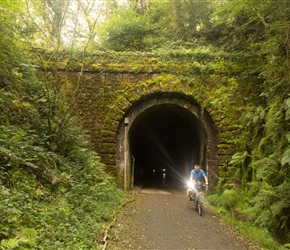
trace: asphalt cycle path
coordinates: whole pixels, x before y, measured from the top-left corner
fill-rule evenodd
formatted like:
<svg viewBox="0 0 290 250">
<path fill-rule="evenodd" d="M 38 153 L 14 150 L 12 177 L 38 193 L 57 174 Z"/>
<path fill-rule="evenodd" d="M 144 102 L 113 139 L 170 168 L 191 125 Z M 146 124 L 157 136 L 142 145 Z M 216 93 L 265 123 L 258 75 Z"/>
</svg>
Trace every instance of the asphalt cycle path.
<svg viewBox="0 0 290 250">
<path fill-rule="evenodd" d="M 201 217 L 196 210 L 193 202 L 186 199 L 186 189 L 170 186 L 162 186 L 160 187 L 139 189 L 136 193 L 136 197 L 135 201 L 125 207 L 121 215 L 117 220 L 114 230 L 115 235 L 110 238 L 107 248 L 112 250 L 131 249 L 135 250 L 140 249 L 186 250 L 226 250 L 237 249 L 241 250 L 258 249 L 243 239 L 243 238 L 205 206 Z"/>
</svg>

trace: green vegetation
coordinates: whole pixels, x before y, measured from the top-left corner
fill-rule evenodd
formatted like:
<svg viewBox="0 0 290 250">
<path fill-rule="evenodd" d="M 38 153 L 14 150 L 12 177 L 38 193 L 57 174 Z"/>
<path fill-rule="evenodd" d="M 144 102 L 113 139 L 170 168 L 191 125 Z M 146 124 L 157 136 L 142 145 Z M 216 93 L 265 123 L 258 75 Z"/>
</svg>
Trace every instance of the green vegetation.
<svg viewBox="0 0 290 250">
<path fill-rule="evenodd" d="M 105 172 L 98 156 L 90 150 L 92 141 L 73 114 L 77 114 L 76 102 L 80 96 L 78 91 L 84 70 L 143 73 L 160 73 L 159 79 L 169 84 L 169 79 L 182 75 L 178 82 L 185 85 L 190 94 L 194 93 L 202 105 L 210 109 L 218 127 L 223 143 L 219 144 L 220 162 L 220 172 L 219 183 L 209 201 L 220 209 L 220 213 L 256 226 L 261 229 L 261 234 L 278 236 L 289 244 L 290 210 L 290 59 L 290 36 L 289 19 L 290 1 L 235 0 L 215 1 L 185 0 L 159 1 L 141 0 L 118 4 L 115 0 L 105 1 L 98 5 L 99 1 L 57 0 L 44 1 L 0 0 L 0 189 L 1 193 L 0 208 L 0 249 L 26 249 L 30 248 L 47 249 L 90 249 L 98 246 L 103 223 L 111 219 L 115 208 L 122 201 L 122 193 L 111 178 Z M 76 86 L 66 85 L 73 90 L 69 99 L 62 95 L 66 79 L 57 73 L 58 68 L 64 72 L 78 69 Z M 276 244 L 262 241 L 263 248 L 276 249 Z M 200 79 L 194 82 L 196 75 L 208 76 L 206 84 Z M 204 90 L 197 94 L 194 84 L 204 85 Z M 129 84 L 118 93 L 124 95 L 127 89 L 135 89 Z M 207 103 L 202 103 L 204 93 L 211 96 Z M 149 88 L 144 82 L 134 87 Z M 236 222 L 240 229 L 244 228 L 243 222 Z M 156 84 L 153 80 L 147 82 L 149 86 Z M 187 80 L 184 75 L 191 77 L 193 82 Z M 177 90 L 178 86 L 167 88 Z"/>
<path fill-rule="evenodd" d="M 0 56 L 0 198 L 0 249 L 97 249 L 102 247 L 102 241 L 103 225 L 113 219 L 113 212 L 122 200 L 123 194 L 116 186 L 115 182 L 103 171 L 103 166 L 95 152 L 89 150 L 89 137 L 80 125 L 76 118 L 71 115 L 62 95 L 55 91 L 51 83 L 40 81 L 35 73 L 38 66 L 32 64 L 29 54 L 21 42 L 11 36 L 12 26 L 12 16 L 15 10 L 9 4 L 1 3 Z M 6 7 L 5 14 L 2 8 Z M 16 24 L 13 29 L 18 29 Z"/>
<path fill-rule="evenodd" d="M 255 72 L 262 81 L 254 86 L 239 86 L 249 93 L 244 99 L 245 105 L 239 107 L 243 112 L 238 122 L 240 135 L 235 144 L 236 152 L 230 161 L 224 163 L 224 167 L 228 170 L 228 176 L 221 179 L 212 203 L 224 207 L 236 217 L 260 227 L 268 230 L 275 235 L 284 237 L 284 241 L 289 242 L 290 238 L 289 231 L 290 214 L 289 151 L 289 100 L 290 96 L 289 59 L 289 18 L 285 10 L 290 8 L 289 1 L 269 2 L 254 1 L 228 1 L 221 8 L 216 10 L 215 15 L 219 17 L 218 25 L 224 26 L 228 42 L 219 41 L 227 51 L 238 51 L 257 58 L 257 65 L 249 65 L 248 70 L 244 74 Z"/>
<path fill-rule="evenodd" d="M 210 74 L 212 78 L 217 73 L 223 71 L 227 76 L 232 75 L 240 79 L 233 84 L 213 87 L 210 91 L 212 95 L 212 102 L 205 107 L 213 106 L 219 110 L 214 115 L 224 143 L 219 146 L 219 153 L 230 156 L 226 159 L 221 158 L 219 184 L 216 188 L 212 203 L 225 209 L 234 217 L 250 223 L 267 231 L 273 235 L 283 238 L 284 242 L 289 242 L 290 212 L 290 185 L 289 181 L 290 171 L 289 137 L 290 129 L 289 123 L 290 77 L 290 60 L 289 17 L 290 2 L 286 0 L 278 1 L 243 0 L 221 1 L 192 1 L 164 1 L 156 3 L 155 1 L 140 1 L 120 7 L 116 6 L 113 12 L 109 14 L 104 26 L 107 32 L 101 41 L 104 49 L 114 49 L 118 51 L 149 51 L 153 53 L 162 50 L 167 51 L 169 55 L 175 49 L 180 55 L 186 50 L 194 49 L 195 53 L 203 47 L 207 47 L 216 57 L 213 65 L 215 71 L 202 71 L 204 64 L 206 69 L 210 69 L 210 60 L 206 56 L 204 62 L 196 67 L 200 73 Z M 146 26 L 138 30 L 139 37 L 134 37 L 128 42 L 130 31 L 129 27 L 138 29 L 138 23 L 146 20 Z M 186 66 L 194 68 L 194 57 L 180 58 L 184 71 L 188 72 Z M 147 29 L 150 19 L 155 32 L 162 27 L 159 38 L 152 40 L 153 33 Z M 171 68 L 162 63 L 156 68 Z M 116 46 L 114 43 L 116 36 L 120 42 Z M 175 65 L 174 60 L 170 57 L 169 64 Z M 221 53 L 216 53 L 217 49 L 212 49 L 217 47 Z M 118 25 L 111 25 L 118 20 Z M 217 55 L 223 55 L 220 59 Z M 264 247 L 273 248 L 269 245 Z M 132 22 L 128 22 L 128 17 Z"/>
<path fill-rule="evenodd" d="M 275 240 L 271 234 L 267 229 L 258 227 L 249 222 L 244 218 L 240 218 L 233 214 L 222 206 L 216 206 L 217 199 L 219 199 L 216 194 L 208 197 L 209 202 L 215 205 L 209 207 L 214 211 L 236 231 L 242 234 L 248 241 L 252 243 L 256 246 L 258 246 L 263 249 L 288 249 L 289 245 L 282 246 Z M 226 199 L 227 195 L 221 198 L 220 204 L 224 206 L 225 202 L 221 199 Z"/>
</svg>

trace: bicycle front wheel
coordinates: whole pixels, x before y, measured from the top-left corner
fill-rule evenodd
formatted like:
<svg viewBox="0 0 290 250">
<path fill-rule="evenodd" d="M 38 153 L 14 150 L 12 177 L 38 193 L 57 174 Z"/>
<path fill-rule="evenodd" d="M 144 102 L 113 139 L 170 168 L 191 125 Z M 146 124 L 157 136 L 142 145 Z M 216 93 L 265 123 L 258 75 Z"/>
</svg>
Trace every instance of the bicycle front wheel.
<svg viewBox="0 0 290 250">
<path fill-rule="evenodd" d="M 199 201 L 198 208 L 198 212 L 200 216 L 202 215 L 203 211 L 202 203 Z"/>
</svg>

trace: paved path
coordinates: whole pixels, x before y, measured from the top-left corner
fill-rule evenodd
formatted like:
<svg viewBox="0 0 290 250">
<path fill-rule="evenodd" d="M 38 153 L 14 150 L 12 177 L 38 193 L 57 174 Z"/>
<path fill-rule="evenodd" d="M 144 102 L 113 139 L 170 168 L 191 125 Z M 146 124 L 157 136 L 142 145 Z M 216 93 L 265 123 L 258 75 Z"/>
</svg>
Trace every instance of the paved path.
<svg viewBox="0 0 290 250">
<path fill-rule="evenodd" d="M 188 249 L 203 250 L 207 249 L 212 250 L 227 250 L 236 249 L 241 250 L 254 249 L 237 234 L 233 231 L 207 208 L 204 209 L 204 213 L 201 217 L 195 209 L 194 204 L 186 200 L 185 190 L 172 187 L 165 186 L 160 188 L 153 188 L 143 189 L 138 192 L 136 201 L 124 208 L 121 218 L 117 221 L 115 229 L 116 236 L 112 237 L 107 249 L 160 249 L 167 250 L 172 249 L 179 250 Z"/>
</svg>

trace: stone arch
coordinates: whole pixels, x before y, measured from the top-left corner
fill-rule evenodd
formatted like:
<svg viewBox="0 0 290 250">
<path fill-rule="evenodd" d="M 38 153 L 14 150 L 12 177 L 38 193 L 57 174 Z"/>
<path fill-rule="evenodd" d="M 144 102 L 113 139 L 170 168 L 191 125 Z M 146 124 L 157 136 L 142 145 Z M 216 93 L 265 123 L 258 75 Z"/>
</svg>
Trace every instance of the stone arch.
<svg viewBox="0 0 290 250">
<path fill-rule="evenodd" d="M 217 181 L 218 170 L 217 151 L 217 143 L 218 145 L 217 133 L 212 119 L 208 112 L 204 109 L 191 97 L 184 94 L 172 92 L 159 92 L 144 96 L 127 109 L 120 123 L 117 131 L 116 150 L 116 158 L 118 185 L 126 189 L 130 189 L 139 182 L 143 182 L 153 177 L 159 182 L 158 173 L 166 170 L 172 181 L 179 182 L 187 178 L 190 171 L 194 164 L 201 164 L 208 176 L 211 183 L 215 185 Z"/>
</svg>

